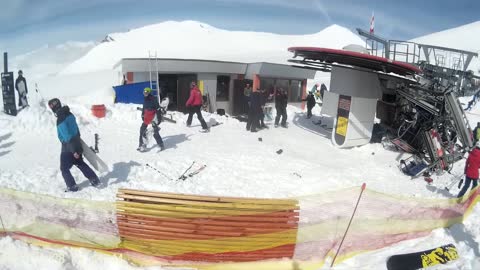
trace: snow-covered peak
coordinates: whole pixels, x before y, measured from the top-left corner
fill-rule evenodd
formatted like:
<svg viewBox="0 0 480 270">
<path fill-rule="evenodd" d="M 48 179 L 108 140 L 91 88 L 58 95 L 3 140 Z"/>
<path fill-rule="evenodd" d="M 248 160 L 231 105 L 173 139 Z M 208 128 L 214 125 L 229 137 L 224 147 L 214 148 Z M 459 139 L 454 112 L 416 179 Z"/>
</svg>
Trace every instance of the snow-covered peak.
<svg viewBox="0 0 480 270">
<path fill-rule="evenodd" d="M 480 53 L 480 37 L 478 33 L 480 33 L 480 21 L 472 23 L 427 35 L 413 39 L 412 41 L 418 43 L 440 46 L 457 49 Z M 478 57 L 473 59 L 468 69 L 473 71 L 478 74 L 480 73 L 480 61 Z"/>
<path fill-rule="evenodd" d="M 156 52 L 158 58 L 204 59 L 223 61 L 250 62 L 268 62 L 285 64 L 291 55 L 286 48 L 293 46 L 307 46 L 339 48 L 349 44 L 356 44 L 363 45 L 364 43 L 358 36 L 347 29 L 337 25 L 330 26 L 317 33 L 306 35 L 282 35 L 270 33 L 242 31 L 230 31 L 217 28 L 201 22 L 193 21 L 168 21 L 133 29 L 127 32 L 108 34 L 115 42 L 104 42 L 98 45 L 83 57 L 66 68 L 62 73 L 66 74 L 87 72 L 110 69 L 123 58 L 147 58 L 149 52 Z"/>
</svg>

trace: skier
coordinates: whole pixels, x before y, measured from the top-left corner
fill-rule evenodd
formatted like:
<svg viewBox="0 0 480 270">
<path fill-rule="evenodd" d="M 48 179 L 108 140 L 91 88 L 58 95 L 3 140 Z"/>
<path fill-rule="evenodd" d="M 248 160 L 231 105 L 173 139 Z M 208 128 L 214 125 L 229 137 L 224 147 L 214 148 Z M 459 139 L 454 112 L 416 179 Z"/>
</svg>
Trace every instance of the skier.
<svg viewBox="0 0 480 270">
<path fill-rule="evenodd" d="M 28 106 L 27 97 L 28 91 L 26 79 L 23 77 L 23 73 L 22 70 L 19 70 L 18 72 L 18 76 L 15 82 L 15 88 L 17 91 L 19 95 L 19 102 L 18 106 L 22 108 L 26 108 L 24 107 Z"/>
<path fill-rule="evenodd" d="M 303 101 L 307 101 L 307 119 L 310 119 L 312 116 L 312 110 L 316 103 L 315 99 L 314 94 L 313 92 L 309 92 L 309 93 L 306 99 L 302 100 Z"/>
<path fill-rule="evenodd" d="M 480 141 L 480 122 L 477 122 L 477 125 L 473 131 L 474 143 L 475 145 L 476 143 L 476 142 Z"/>
<path fill-rule="evenodd" d="M 287 128 L 287 110 L 286 112 L 287 104 L 287 92 L 281 88 L 277 91 L 275 97 L 276 117 L 274 126 L 277 128 L 280 120 L 280 116 L 282 118 L 281 125 L 282 127 Z"/>
<path fill-rule="evenodd" d="M 193 114 L 197 114 L 197 117 L 200 122 L 204 132 L 210 131 L 205 121 L 202 116 L 201 112 L 202 100 L 202 95 L 195 82 L 191 82 L 190 89 L 191 87 L 190 96 L 186 103 L 186 106 L 189 112 L 188 118 L 186 123 L 188 127 L 190 127 L 192 122 Z"/>
<path fill-rule="evenodd" d="M 57 118 L 57 132 L 59 140 L 62 144 L 60 160 L 60 168 L 65 182 L 67 186 L 67 191 L 75 192 L 78 191 L 78 187 L 69 169 L 74 165 L 78 167 L 86 178 L 90 181 L 91 185 L 97 187 L 100 183 L 99 179 L 95 173 L 85 162 L 82 157 L 83 149 L 81 143 L 80 133 L 74 116 L 67 105 L 62 107 L 60 100 L 56 98 L 49 100 L 48 105 Z"/>
<path fill-rule="evenodd" d="M 465 165 L 465 182 L 463 187 L 457 197 L 458 198 L 462 197 L 468 190 L 470 187 L 470 183 L 473 182 L 473 184 L 472 189 L 476 187 L 478 183 L 480 163 L 480 142 L 477 142 L 474 149 L 470 152 Z"/>
<path fill-rule="evenodd" d="M 263 115 L 261 105 L 262 107 L 262 96 L 261 92 L 257 88 L 257 91 L 252 92 L 250 95 L 250 105 L 248 115 L 248 119 L 246 129 L 248 130 L 246 131 L 257 132 L 257 128 L 260 128 L 260 123 L 259 123 L 261 115 Z"/>
<path fill-rule="evenodd" d="M 144 101 L 142 111 L 142 124 L 140 128 L 139 143 L 139 147 L 136 149 L 141 152 L 145 151 L 146 147 L 145 143 L 143 141 L 146 137 L 147 126 L 151 123 L 154 131 L 154 137 L 161 151 L 165 149 L 163 141 L 159 133 L 159 125 L 162 119 L 161 110 L 160 106 L 156 97 L 152 95 L 152 91 L 150 87 L 146 87 L 143 92 L 144 97 Z"/>
</svg>

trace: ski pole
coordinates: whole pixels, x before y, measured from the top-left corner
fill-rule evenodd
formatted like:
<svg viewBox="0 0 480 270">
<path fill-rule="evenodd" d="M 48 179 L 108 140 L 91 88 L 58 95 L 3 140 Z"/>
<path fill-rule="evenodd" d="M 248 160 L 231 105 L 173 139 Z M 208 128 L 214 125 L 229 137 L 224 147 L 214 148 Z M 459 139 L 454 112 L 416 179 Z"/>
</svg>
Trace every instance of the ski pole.
<svg viewBox="0 0 480 270">
<path fill-rule="evenodd" d="M 4 232 L 8 235 L 8 233 L 5 228 L 3 221 L 3 220 L 0 215 L 0 221 Z"/>
<path fill-rule="evenodd" d="M 463 175 L 460 175 L 460 177 L 455 178 L 449 185 L 444 188 L 448 191 L 450 191 L 450 187 L 451 189 L 458 181 L 463 180 Z"/>
<path fill-rule="evenodd" d="M 333 265 L 338 254 L 340 250 L 346 236 L 348 232 L 350 226 L 352 222 L 353 218 L 355 214 L 359 203 L 364 190 L 365 190 L 366 186 L 366 183 L 363 183 L 361 188 L 361 192 L 359 196 L 355 207 L 351 217 L 348 225 L 342 239 L 340 244 L 335 255 L 333 259 L 330 267 L 333 267 Z"/>
<path fill-rule="evenodd" d="M 177 180 L 185 180 L 186 176 L 185 175 L 187 172 L 188 171 L 192 168 L 195 163 L 195 161 L 193 161 L 191 165 L 181 174 Z"/>
<path fill-rule="evenodd" d="M 148 164 L 147 162 L 146 165 L 146 166 L 154 170 L 158 173 L 162 175 L 169 180 L 173 181 L 174 180 L 162 172 Z"/>
</svg>

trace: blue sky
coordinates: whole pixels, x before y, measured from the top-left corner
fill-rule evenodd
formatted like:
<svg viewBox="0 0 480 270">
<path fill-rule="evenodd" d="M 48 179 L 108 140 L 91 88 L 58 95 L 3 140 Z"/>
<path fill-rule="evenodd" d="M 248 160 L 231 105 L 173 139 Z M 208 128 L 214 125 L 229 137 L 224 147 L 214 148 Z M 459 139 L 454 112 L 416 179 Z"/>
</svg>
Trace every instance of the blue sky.
<svg viewBox="0 0 480 270">
<path fill-rule="evenodd" d="M 234 30 L 245 30 L 269 32 L 284 34 L 306 34 L 318 32 L 325 27 L 334 23 L 353 30 L 357 27 L 368 29 L 370 16 L 374 10 L 376 33 L 390 39 L 409 39 L 480 20 L 480 1 L 476 0 L 445 1 L 433 0 L 404 0 L 400 1 L 378 0 L 336 0 L 332 1 L 310 0 L 136 0 L 0 0 L 0 49 L 9 51 L 13 55 L 30 51 L 45 44 L 59 44 L 70 40 L 79 41 L 100 40 L 108 33 L 125 31 L 132 28 L 167 20 L 195 20 L 204 22 L 219 28 Z"/>
</svg>

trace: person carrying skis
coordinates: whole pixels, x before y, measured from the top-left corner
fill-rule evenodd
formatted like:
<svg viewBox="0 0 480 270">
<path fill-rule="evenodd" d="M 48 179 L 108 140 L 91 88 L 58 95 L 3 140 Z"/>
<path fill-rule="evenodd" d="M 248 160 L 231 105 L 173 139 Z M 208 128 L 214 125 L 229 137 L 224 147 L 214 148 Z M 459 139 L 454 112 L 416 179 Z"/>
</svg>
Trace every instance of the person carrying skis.
<svg viewBox="0 0 480 270">
<path fill-rule="evenodd" d="M 462 188 L 457 197 L 458 198 L 462 197 L 469 190 L 470 186 L 470 185 L 473 181 L 472 189 L 473 189 L 477 186 L 478 182 L 479 175 L 480 161 L 480 142 L 477 142 L 473 150 L 470 152 L 465 165 L 465 180 L 463 188 Z"/>
<path fill-rule="evenodd" d="M 22 108 L 26 108 L 24 107 L 28 106 L 27 97 L 28 91 L 26 79 L 23 76 L 23 71 L 21 70 L 18 71 L 18 76 L 15 82 L 15 88 L 17 91 L 19 95 L 19 102 L 18 106 Z"/>
<path fill-rule="evenodd" d="M 280 119 L 280 117 L 282 118 L 281 125 L 282 127 L 287 128 L 287 110 L 286 112 L 287 104 L 287 91 L 281 88 L 277 91 L 275 97 L 276 117 L 274 127 L 278 127 Z"/>
<path fill-rule="evenodd" d="M 139 143 L 139 147 L 136 149 L 141 152 L 145 151 L 146 146 L 143 140 L 146 136 L 146 133 L 148 125 L 152 124 L 154 132 L 153 136 L 155 139 L 162 152 L 165 149 L 163 141 L 159 133 L 159 125 L 162 119 L 161 110 L 157 97 L 152 95 L 152 88 L 146 87 L 143 92 L 144 98 L 143 106 L 142 111 L 142 124 L 140 128 Z"/>
<path fill-rule="evenodd" d="M 75 192 L 79 189 L 69 169 L 74 165 L 79 168 L 83 175 L 90 181 L 91 185 L 97 187 L 100 183 L 99 178 L 95 173 L 85 162 L 82 157 L 83 151 L 79 130 L 74 116 L 70 111 L 69 106 L 62 106 L 60 101 L 57 97 L 48 101 L 48 105 L 49 107 L 57 118 L 57 135 L 62 145 L 61 149 L 60 164 L 61 173 L 67 186 L 67 191 Z"/>
<path fill-rule="evenodd" d="M 195 82 L 191 82 L 190 88 L 191 88 L 190 94 L 189 98 L 186 103 L 186 106 L 189 112 L 189 113 L 186 125 L 190 127 L 192 122 L 193 114 L 196 114 L 198 119 L 200 122 L 204 132 L 210 131 L 205 121 L 202 116 L 201 110 L 202 102 L 203 102 L 201 93 Z"/>
</svg>

